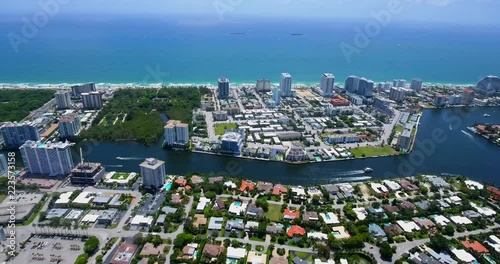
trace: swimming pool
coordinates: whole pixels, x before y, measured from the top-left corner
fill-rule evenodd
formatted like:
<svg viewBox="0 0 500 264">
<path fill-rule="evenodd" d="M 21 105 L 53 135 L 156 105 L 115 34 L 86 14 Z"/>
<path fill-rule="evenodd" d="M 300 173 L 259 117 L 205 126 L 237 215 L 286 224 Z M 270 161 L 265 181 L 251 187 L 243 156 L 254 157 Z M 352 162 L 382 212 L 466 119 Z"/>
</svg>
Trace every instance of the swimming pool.
<svg viewBox="0 0 500 264">
<path fill-rule="evenodd" d="M 239 207 L 240 206 L 243 204 L 239 201 L 235 201 L 234 204 L 234 205 Z"/>
<path fill-rule="evenodd" d="M 167 190 L 167 191 L 171 189 L 172 185 L 172 183 L 169 183 L 165 185 L 165 190 Z"/>
</svg>

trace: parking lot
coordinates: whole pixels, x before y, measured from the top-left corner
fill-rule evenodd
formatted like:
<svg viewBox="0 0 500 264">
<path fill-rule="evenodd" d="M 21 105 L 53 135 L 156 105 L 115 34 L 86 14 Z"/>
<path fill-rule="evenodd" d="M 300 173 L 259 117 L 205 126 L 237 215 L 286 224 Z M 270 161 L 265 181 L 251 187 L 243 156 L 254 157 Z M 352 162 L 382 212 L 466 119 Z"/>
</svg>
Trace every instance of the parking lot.
<svg viewBox="0 0 500 264">
<path fill-rule="evenodd" d="M 30 240 L 20 252 L 16 260 L 17 263 L 29 263 L 33 262 L 38 263 L 51 263 L 70 264 L 74 263 L 78 255 L 83 253 L 84 242 L 83 242 L 78 238 L 70 238 L 66 239 L 62 237 L 48 236 L 33 236 Z"/>
</svg>

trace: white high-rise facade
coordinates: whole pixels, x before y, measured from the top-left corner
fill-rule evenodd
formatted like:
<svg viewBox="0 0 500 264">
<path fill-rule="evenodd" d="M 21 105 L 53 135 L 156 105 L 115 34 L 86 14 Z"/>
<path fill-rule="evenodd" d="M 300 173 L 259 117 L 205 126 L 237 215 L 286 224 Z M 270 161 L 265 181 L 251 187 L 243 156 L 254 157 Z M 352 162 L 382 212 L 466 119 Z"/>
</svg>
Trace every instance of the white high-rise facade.
<svg viewBox="0 0 500 264">
<path fill-rule="evenodd" d="M 405 88 L 406 86 L 406 80 L 404 79 L 395 79 L 393 82 L 393 87 L 401 88 Z"/>
<path fill-rule="evenodd" d="M 282 73 L 280 81 L 280 85 L 279 87 L 281 92 L 281 96 L 286 97 L 291 97 L 293 96 L 292 87 L 292 78 L 290 74 L 288 73 Z"/>
<path fill-rule="evenodd" d="M 62 175 L 66 175 L 70 173 L 74 166 L 70 148 L 73 144 L 68 142 L 46 143 L 30 141 L 26 141 L 20 148 L 21 153 L 24 165 L 29 173 L 36 174 L 42 174 L 51 176 Z"/>
<path fill-rule="evenodd" d="M 63 91 L 59 91 L 55 93 L 56 103 L 58 109 L 66 109 L 70 107 L 71 105 L 71 91 L 67 90 Z"/>
<path fill-rule="evenodd" d="M 8 148 L 18 148 L 28 140 L 35 141 L 40 140 L 40 135 L 37 127 L 33 124 L 29 122 L 17 123 L 13 123 L 9 122 L 3 124 L 0 128 L 0 133 L 4 141 L 4 145 Z"/>
<path fill-rule="evenodd" d="M 163 187 L 165 183 L 165 162 L 154 158 L 148 158 L 140 164 L 140 168 L 142 177 L 142 181 L 143 186 L 148 188 L 157 189 Z"/>
<path fill-rule="evenodd" d="M 165 126 L 164 127 L 164 132 L 165 142 L 168 146 L 179 145 L 185 145 L 188 141 L 189 143 L 189 128 L 188 124 L 183 123 L 177 120 L 169 120 Z"/>
<path fill-rule="evenodd" d="M 103 104 L 102 99 L 102 94 L 101 94 L 98 92 L 91 92 L 89 93 L 82 93 L 81 95 L 82 99 L 83 107 L 87 109 L 98 109 L 102 108 Z"/>
<path fill-rule="evenodd" d="M 321 80 L 320 86 L 322 93 L 322 95 L 326 97 L 330 97 L 333 96 L 334 82 L 335 78 L 333 74 L 329 73 L 323 73 Z"/>
</svg>

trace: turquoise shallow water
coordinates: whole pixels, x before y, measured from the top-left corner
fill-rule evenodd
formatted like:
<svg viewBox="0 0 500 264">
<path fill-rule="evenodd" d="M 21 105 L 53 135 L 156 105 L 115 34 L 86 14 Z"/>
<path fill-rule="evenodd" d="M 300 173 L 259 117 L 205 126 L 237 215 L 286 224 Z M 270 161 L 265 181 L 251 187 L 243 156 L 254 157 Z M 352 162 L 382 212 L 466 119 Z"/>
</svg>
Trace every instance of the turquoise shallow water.
<svg viewBox="0 0 500 264">
<path fill-rule="evenodd" d="M 291 72 L 295 83 L 318 83 L 322 72 L 332 72 L 336 77 L 336 82 L 342 82 L 349 75 L 354 74 L 367 77 L 377 81 L 391 80 L 395 78 L 422 78 L 424 82 L 466 84 L 475 83 L 485 75 L 500 74 L 499 60 L 500 29 L 457 26 L 406 24 L 391 24 L 369 40 L 369 44 L 358 53 L 352 55 L 350 63 L 344 56 L 339 45 L 343 43 L 354 44 L 355 33 L 354 26 L 363 27 L 367 21 L 324 21 L 320 22 L 292 21 L 230 21 L 212 24 L 192 23 L 181 23 L 175 18 L 135 18 L 82 16 L 76 17 L 56 16 L 32 38 L 18 46 L 19 52 L 15 53 L 7 37 L 0 39 L 0 56 L 4 62 L 0 66 L 0 83 L 58 84 L 83 82 L 148 84 L 159 83 L 169 84 L 180 83 L 214 84 L 219 76 L 228 76 L 233 83 L 254 83 L 256 79 L 267 78 L 277 84 L 281 72 Z M 6 36 L 10 33 L 20 34 L 23 25 L 19 17 L 5 17 L 0 19 L 0 35 Z M 290 33 L 300 33 L 304 35 L 294 36 Z"/>
</svg>

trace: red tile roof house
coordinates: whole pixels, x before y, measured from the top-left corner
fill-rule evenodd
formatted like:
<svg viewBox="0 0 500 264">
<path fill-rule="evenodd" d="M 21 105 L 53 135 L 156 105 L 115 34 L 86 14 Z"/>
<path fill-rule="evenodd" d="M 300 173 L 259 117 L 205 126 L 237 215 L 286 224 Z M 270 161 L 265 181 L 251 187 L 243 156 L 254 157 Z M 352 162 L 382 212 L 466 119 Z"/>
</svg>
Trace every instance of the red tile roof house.
<svg viewBox="0 0 500 264">
<path fill-rule="evenodd" d="M 290 227 L 287 232 L 287 235 L 291 238 L 295 236 L 301 236 L 305 235 L 305 229 L 297 225 L 294 225 Z"/>
<path fill-rule="evenodd" d="M 180 184 L 178 185 L 182 187 L 186 186 L 187 182 L 187 180 L 185 179 L 179 179 L 175 180 L 175 183 Z"/>
<path fill-rule="evenodd" d="M 224 248 L 223 246 L 208 244 L 206 244 L 203 250 L 203 255 L 205 256 L 214 258 L 219 256 L 220 254 L 224 252 Z"/>
<path fill-rule="evenodd" d="M 480 242 L 476 241 L 472 242 L 468 241 L 462 241 L 461 244 L 465 247 L 471 249 L 477 253 L 489 253 L 489 250 L 483 245 Z"/>
<path fill-rule="evenodd" d="M 299 218 L 300 216 L 300 212 L 298 211 L 293 211 L 288 208 L 286 208 L 283 213 L 284 219 L 292 220 L 296 218 Z"/>
<path fill-rule="evenodd" d="M 500 190 L 492 186 L 488 186 L 490 187 L 487 187 L 487 190 L 491 193 L 493 197 L 491 197 L 495 200 L 499 201 L 500 199 Z"/>
<path fill-rule="evenodd" d="M 278 184 L 274 186 L 273 191 L 273 195 L 281 195 L 283 193 L 287 193 L 288 191 L 288 189 L 282 185 L 280 184 Z"/>
<path fill-rule="evenodd" d="M 255 186 L 255 184 L 248 182 L 244 180 L 243 180 L 241 184 L 241 186 L 239 190 L 242 192 L 249 191 L 250 191 L 254 190 Z"/>
</svg>

